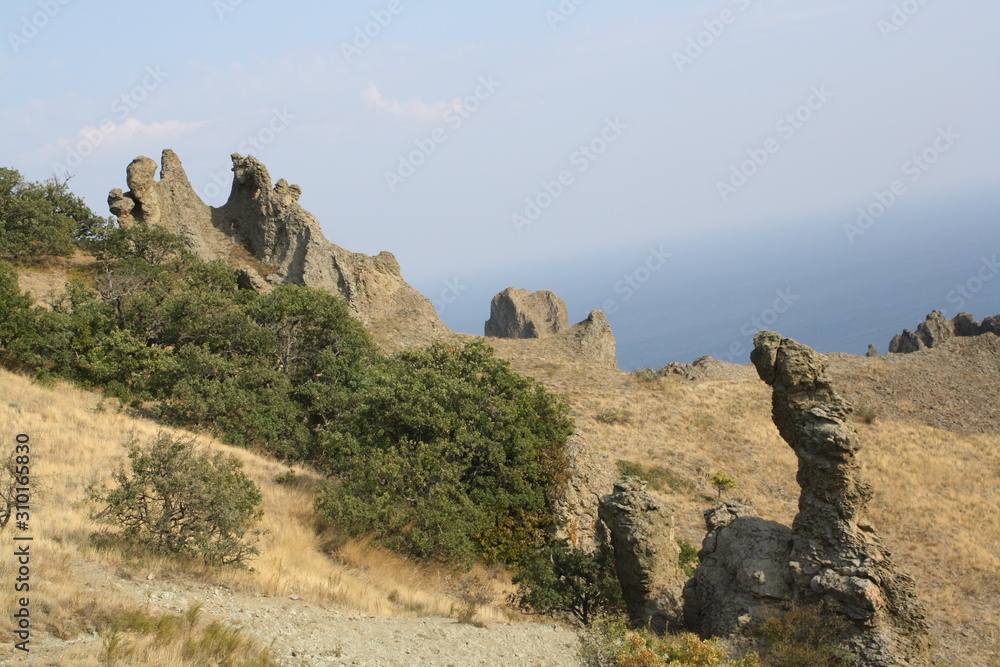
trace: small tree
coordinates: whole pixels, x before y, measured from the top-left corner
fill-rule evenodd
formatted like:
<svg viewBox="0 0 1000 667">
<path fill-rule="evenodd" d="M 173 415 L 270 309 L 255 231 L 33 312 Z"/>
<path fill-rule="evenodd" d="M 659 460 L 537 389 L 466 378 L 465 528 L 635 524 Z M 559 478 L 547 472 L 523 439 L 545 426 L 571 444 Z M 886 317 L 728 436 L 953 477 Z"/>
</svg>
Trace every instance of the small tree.
<svg viewBox="0 0 1000 667">
<path fill-rule="evenodd" d="M 599 614 L 622 610 L 623 606 L 622 591 L 615 571 L 613 551 L 608 545 L 600 545 L 592 554 L 573 548 L 564 541 L 548 547 L 513 578 L 513 582 L 518 585 L 518 591 L 513 598 L 523 611 L 538 613 L 569 613 L 587 627 Z"/>
<path fill-rule="evenodd" d="M 722 471 L 717 471 L 710 479 L 710 481 L 717 490 L 720 500 L 724 491 L 725 492 L 737 488 L 738 485 L 735 479 L 731 478 Z"/>
<path fill-rule="evenodd" d="M 131 472 L 123 465 L 111 476 L 116 484 L 111 490 L 93 487 L 88 489 L 88 498 L 104 507 L 91 516 L 100 522 L 123 529 L 118 536 L 122 541 L 147 548 L 156 553 L 194 556 L 214 565 L 243 565 L 248 558 L 257 554 L 255 534 L 247 535 L 252 525 L 263 516 L 261 493 L 246 475 L 238 458 L 220 453 L 210 454 L 199 451 L 193 440 L 175 438 L 162 432 L 151 445 L 141 448 L 133 438 L 128 445 Z"/>
</svg>

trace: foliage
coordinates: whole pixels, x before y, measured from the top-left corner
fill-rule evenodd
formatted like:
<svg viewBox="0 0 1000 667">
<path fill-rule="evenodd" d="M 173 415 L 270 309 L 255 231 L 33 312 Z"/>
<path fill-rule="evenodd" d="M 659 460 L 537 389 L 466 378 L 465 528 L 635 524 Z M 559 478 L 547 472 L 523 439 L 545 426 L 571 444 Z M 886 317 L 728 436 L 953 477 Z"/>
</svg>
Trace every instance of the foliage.
<svg viewBox="0 0 1000 667">
<path fill-rule="evenodd" d="M 21 367 L 29 363 L 32 358 L 30 351 L 32 344 L 40 333 L 37 317 L 31 307 L 31 298 L 21 293 L 14 270 L 10 265 L 0 261 L 0 362 L 9 367 Z"/>
<path fill-rule="evenodd" d="M 750 634 L 760 640 L 760 650 L 763 663 L 769 667 L 797 667 L 804 664 L 813 667 L 845 667 L 853 663 L 849 654 L 839 646 L 840 640 L 848 631 L 849 623 L 842 615 L 822 605 L 793 605 L 780 613 L 765 619 L 751 628 Z"/>
<path fill-rule="evenodd" d="M 632 412 L 626 408 L 622 407 L 608 407 L 597 412 L 594 417 L 596 421 L 611 425 L 618 424 L 627 425 L 632 423 L 634 417 Z"/>
<path fill-rule="evenodd" d="M 0 168 L 0 258 L 16 260 L 34 259 L 43 256 L 67 256 L 73 253 L 75 239 L 89 238 L 102 232 L 107 224 L 105 220 L 97 216 L 76 196 L 69 192 L 66 181 L 50 180 L 38 183 L 25 181 L 20 172 L 7 168 Z"/>
<path fill-rule="evenodd" d="M 387 360 L 359 391 L 355 408 L 346 415 L 346 428 L 328 430 L 322 443 L 322 463 L 335 479 L 323 488 L 316 507 L 355 535 L 373 533 L 383 542 L 417 556 L 469 564 L 476 555 L 506 562 L 518 562 L 540 545 L 549 519 L 546 494 L 565 481 L 564 446 L 572 427 L 565 402 L 511 370 L 507 362 L 495 358 L 492 348 L 478 340 L 460 348 L 440 343 L 426 349 L 407 351 Z"/>
<path fill-rule="evenodd" d="M 720 500 L 724 492 L 737 488 L 738 485 L 735 479 L 732 478 L 722 471 L 718 471 L 711 476 L 710 481 L 713 486 L 717 489 Z"/>
<path fill-rule="evenodd" d="M 561 613 L 570 614 L 586 627 L 598 616 L 621 611 L 623 607 L 622 591 L 615 571 L 613 550 L 609 546 L 601 544 L 592 554 L 571 547 L 563 541 L 548 546 L 536 557 L 527 563 L 512 580 L 519 588 L 512 600 L 525 612 L 549 614 Z"/>
<path fill-rule="evenodd" d="M 679 558 L 679 565 L 689 579 L 694 576 L 695 570 L 700 563 L 699 550 L 685 539 L 677 537 L 676 541 L 680 549 Z"/>
<path fill-rule="evenodd" d="M 581 652 L 585 664 L 591 667 L 761 667 L 757 655 L 752 654 L 740 660 L 732 660 L 717 639 L 703 640 L 693 634 L 656 636 L 645 630 L 631 630 L 624 619 L 602 619 L 584 637 Z"/>
<path fill-rule="evenodd" d="M 234 457 L 217 452 L 213 455 L 199 451 L 192 440 L 179 439 L 161 433 L 148 447 L 140 447 L 134 439 L 128 445 L 131 472 L 123 465 L 111 476 L 116 485 L 110 490 L 93 486 L 88 489 L 88 499 L 103 507 L 91 517 L 100 522 L 121 528 L 121 541 L 142 545 L 157 553 L 193 556 L 214 565 L 242 565 L 257 552 L 251 526 L 263 516 L 261 493 L 242 470 L 242 463 Z"/>
</svg>

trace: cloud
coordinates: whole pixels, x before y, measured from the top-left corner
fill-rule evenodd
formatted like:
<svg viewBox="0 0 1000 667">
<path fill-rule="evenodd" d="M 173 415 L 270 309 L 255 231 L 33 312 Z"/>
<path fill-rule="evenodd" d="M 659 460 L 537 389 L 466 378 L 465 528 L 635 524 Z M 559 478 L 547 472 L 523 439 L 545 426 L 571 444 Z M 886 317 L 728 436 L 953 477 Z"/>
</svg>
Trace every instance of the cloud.
<svg viewBox="0 0 1000 667">
<path fill-rule="evenodd" d="M 175 136 L 205 126 L 207 121 L 183 122 L 174 120 L 145 123 L 134 117 L 130 117 L 119 123 L 106 121 L 97 126 L 86 126 L 81 128 L 70 138 L 63 137 L 47 144 L 25 156 L 29 159 L 62 159 L 74 154 L 83 157 L 105 146 L 121 145 L 138 138 Z"/>
<path fill-rule="evenodd" d="M 440 118 L 448 109 L 453 109 L 461 107 L 461 101 L 457 98 L 451 102 L 443 101 L 431 104 L 423 102 L 418 97 L 402 102 L 394 99 L 389 100 L 384 97 L 375 83 L 371 83 L 361 93 L 363 100 L 368 107 L 379 109 L 398 116 L 406 116 L 419 120 L 431 120 Z"/>
</svg>

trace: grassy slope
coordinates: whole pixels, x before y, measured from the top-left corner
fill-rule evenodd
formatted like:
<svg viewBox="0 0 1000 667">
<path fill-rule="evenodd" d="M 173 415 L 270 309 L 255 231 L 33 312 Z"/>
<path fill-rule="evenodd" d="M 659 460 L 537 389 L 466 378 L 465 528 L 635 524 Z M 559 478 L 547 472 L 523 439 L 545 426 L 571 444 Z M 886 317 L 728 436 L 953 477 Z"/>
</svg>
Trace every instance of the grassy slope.
<svg viewBox="0 0 1000 667">
<path fill-rule="evenodd" d="M 871 424 L 855 422 L 863 444 L 859 459 L 876 492 L 869 513 L 899 565 L 916 578 L 919 595 L 927 605 L 939 661 L 954 665 L 1000 665 L 1000 433 L 962 433 L 934 428 L 914 420 L 877 419 Z M 503 344 L 503 352 L 515 366 L 570 399 L 579 430 L 589 442 L 616 458 L 664 468 L 692 486 L 660 494 L 675 509 L 678 534 L 698 545 L 704 535 L 702 510 L 716 503 L 716 493 L 706 479 L 717 470 L 724 470 L 740 484 L 730 495 L 750 500 L 763 517 L 790 525 L 797 508 L 796 458 L 770 421 L 770 388 L 755 378 L 690 381 L 675 379 L 644 381 L 629 373 L 597 370 L 570 362 L 519 354 L 514 346 Z M 875 406 L 881 414 L 896 412 L 895 400 L 912 410 L 913 399 L 901 391 Z M 845 375 L 834 375 L 849 396 L 857 387 Z M 906 363 L 894 363 L 894 372 L 908 373 Z M 864 360 L 858 363 L 874 363 L 882 373 L 884 362 Z M 604 415 L 616 415 L 611 424 Z M 879 400 L 869 391 L 869 401 Z"/>
</svg>

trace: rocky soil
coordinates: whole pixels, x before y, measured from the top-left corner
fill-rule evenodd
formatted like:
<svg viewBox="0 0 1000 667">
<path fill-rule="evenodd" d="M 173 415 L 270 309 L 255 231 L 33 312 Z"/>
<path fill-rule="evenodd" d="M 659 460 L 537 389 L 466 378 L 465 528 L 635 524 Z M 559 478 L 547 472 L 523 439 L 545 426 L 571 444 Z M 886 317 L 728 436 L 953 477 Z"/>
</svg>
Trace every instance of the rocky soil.
<svg viewBox="0 0 1000 667">
<path fill-rule="evenodd" d="M 151 579 L 123 580 L 106 568 L 92 563 L 73 563 L 74 579 L 98 594 L 125 593 L 149 613 L 179 613 L 200 602 L 204 620 L 219 620 L 240 628 L 271 650 L 272 656 L 287 666 L 355 665 L 389 667 L 435 666 L 560 667 L 580 665 L 576 632 L 550 623 L 494 624 L 482 628 L 441 617 L 404 618 L 371 616 L 348 609 L 326 609 L 295 597 L 270 597 L 150 572 Z M 37 665 L 76 664 L 97 664 L 82 657 L 99 652 L 102 639 L 93 637 L 64 642 L 46 635 L 27 661 L 9 662 L 0 657 L 0 664 Z M 71 656 L 80 656 L 79 663 Z"/>
</svg>

